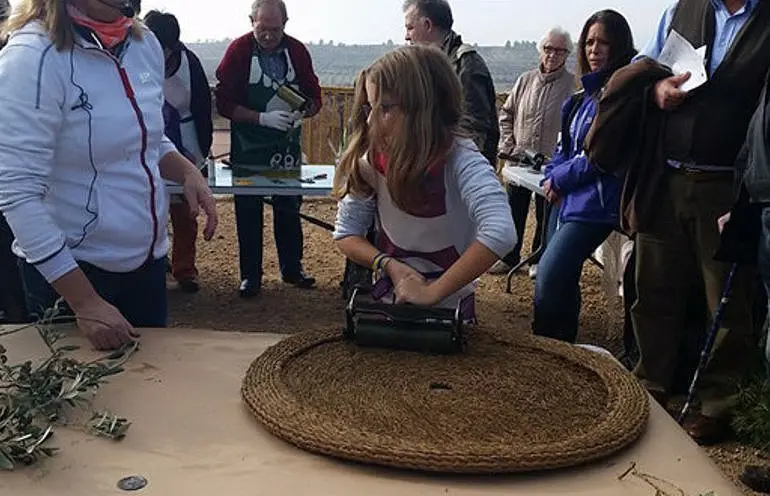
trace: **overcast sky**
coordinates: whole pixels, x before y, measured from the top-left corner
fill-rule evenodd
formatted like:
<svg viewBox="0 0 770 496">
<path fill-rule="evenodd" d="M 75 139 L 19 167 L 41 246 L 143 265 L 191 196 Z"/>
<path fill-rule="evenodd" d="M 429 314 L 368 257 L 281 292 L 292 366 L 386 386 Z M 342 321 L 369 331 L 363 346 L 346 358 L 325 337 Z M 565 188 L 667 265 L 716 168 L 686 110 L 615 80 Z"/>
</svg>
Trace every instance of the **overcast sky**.
<svg viewBox="0 0 770 496">
<path fill-rule="evenodd" d="M 626 16 L 633 30 L 637 47 L 643 46 L 652 34 L 662 12 L 674 0 L 450 0 L 455 18 L 455 28 L 467 42 L 483 45 L 502 45 L 508 40 L 537 40 L 551 25 L 560 25 L 572 33 L 575 40 L 585 19 L 597 10 L 612 8 Z M 288 33 L 306 42 L 323 40 L 353 44 L 377 44 L 390 39 L 397 43 L 403 43 L 403 16 L 401 10 L 402 0 L 286 0 L 289 13 Z M 252 0 L 142 0 L 143 12 L 155 8 L 165 10 L 176 15 L 180 21 L 183 41 L 233 38 L 251 29 L 247 18 Z M 11 0 L 16 5 L 20 0 Z"/>
</svg>

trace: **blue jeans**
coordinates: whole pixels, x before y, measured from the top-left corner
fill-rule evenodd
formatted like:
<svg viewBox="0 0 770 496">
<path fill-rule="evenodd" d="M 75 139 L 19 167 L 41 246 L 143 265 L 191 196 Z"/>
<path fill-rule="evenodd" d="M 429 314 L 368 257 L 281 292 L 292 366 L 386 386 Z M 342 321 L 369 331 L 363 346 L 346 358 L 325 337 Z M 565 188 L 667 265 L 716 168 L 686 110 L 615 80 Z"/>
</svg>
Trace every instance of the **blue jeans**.
<svg viewBox="0 0 770 496">
<path fill-rule="evenodd" d="M 298 278 L 302 270 L 301 262 L 303 255 L 303 234 L 299 212 L 302 201 L 302 196 L 273 196 L 272 200 L 273 204 L 273 229 L 281 274 L 284 279 Z M 240 195 L 234 197 L 241 279 L 249 279 L 261 282 L 263 258 L 263 204 L 261 197 Z"/>
<path fill-rule="evenodd" d="M 573 343 L 577 337 L 581 300 L 579 285 L 583 264 L 608 236 L 614 230 L 612 225 L 574 221 L 561 224 L 552 235 L 549 235 L 546 249 L 539 263 L 535 285 L 533 330 L 536 335 L 549 337 Z M 553 209 L 553 217 L 558 216 L 558 209 Z"/>
<path fill-rule="evenodd" d="M 760 244 L 758 252 L 758 267 L 768 295 L 770 295 L 770 206 L 763 209 L 761 216 L 761 223 Z M 768 381 L 770 381 L 770 334 L 767 335 L 765 346 L 765 362 Z M 767 317 L 770 318 L 770 313 Z"/>
<path fill-rule="evenodd" d="M 88 263 L 80 262 L 80 267 L 99 295 L 106 301 L 116 307 L 133 327 L 165 327 L 167 323 L 166 258 L 162 257 L 134 271 L 126 273 L 107 272 Z M 34 266 L 22 261 L 20 266 L 29 312 L 39 318 L 45 310 L 53 307 L 59 295 Z"/>
</svg>

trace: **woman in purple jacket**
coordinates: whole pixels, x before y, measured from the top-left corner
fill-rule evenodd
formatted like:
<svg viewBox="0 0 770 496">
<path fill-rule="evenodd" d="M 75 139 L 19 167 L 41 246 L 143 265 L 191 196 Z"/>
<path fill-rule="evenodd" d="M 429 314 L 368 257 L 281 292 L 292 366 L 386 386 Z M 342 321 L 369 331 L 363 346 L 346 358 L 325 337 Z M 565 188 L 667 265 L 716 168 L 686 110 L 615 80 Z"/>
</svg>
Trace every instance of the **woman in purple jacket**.
<svg viewBox="0 0 770 496">
<path fill-rule="evenodd" d="M 546 166 L 543 186 L 546 197 L 554 206 L 553 213 L 558 213 L 558 224 L 555 231 L 550 234 L 546 250 L 542 256 L 536 281 L 533 330 L 538 335 L 574 342 L 577 334 L 581 300 L 579 283 L 583 264 L 618 225 L 621 183 L 619 178 L 603 173 L 589 163 L 583 151 L 583 142 L 594 118 L 601 89 L 614 71 L 630 62 L 635 53 L 631 31 L 625 18 L 613 10 L 602 10 L 591 16 L 584 25 L 578 43 L 578 69 L 583 89 L 565 102 L 562 111 L 562 131 L 552 161 Z"/>
</svg>

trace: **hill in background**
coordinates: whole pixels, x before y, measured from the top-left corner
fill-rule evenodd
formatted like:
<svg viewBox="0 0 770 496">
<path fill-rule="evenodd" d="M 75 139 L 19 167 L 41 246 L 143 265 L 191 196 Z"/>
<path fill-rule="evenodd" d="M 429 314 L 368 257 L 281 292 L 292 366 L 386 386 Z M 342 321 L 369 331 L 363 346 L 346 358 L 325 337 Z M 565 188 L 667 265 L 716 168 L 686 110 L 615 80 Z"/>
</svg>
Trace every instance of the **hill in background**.
<svg viewBox="0 0 770 496">
<path fill-rule="evenodd" d="M 323 86 L 352 86 L 356 74 L 379 57 L 398 46 L 391 41 L 378 45 L 350 45 L 336 44 L 332 41 L 320 41 L 306 44 L 312 56 L 315 69 Z M 478 51 L 484 58 L 492 74 L 497 92 L 506 92 L 511 88 L 519 75 L 537 66 L 538 58 L 536 43 L 528 41 L 508 43 L 504 46 L 478 46 Z M 200 57 L 210 83 L 214 84 L 216 80 L 214 73 L 230 40 L 222 40 L 203 43 L 189 43 L 188 47 Z M 568 63 L 569 67 L 574 68 L 574 54 Z"/>
</svg>

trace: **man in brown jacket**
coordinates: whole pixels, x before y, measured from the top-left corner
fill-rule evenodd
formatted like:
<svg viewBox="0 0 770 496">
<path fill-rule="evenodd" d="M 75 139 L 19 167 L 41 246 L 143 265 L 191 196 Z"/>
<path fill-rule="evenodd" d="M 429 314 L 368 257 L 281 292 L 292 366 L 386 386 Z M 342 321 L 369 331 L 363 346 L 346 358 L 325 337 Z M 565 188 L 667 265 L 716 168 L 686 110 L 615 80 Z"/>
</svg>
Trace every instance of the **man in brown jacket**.
<svg viewBox="0 0 770 496">
<path fill-rule="evenodd" d="M 564 66 L 573 46 L 569 33 L 556 26 L 547 32 L 538 45 L 540 56 L 538 67 L 523 74 L 516 81 L 499 113 L 500 143 L 499 147 L 500 153 L 515 158 L 527 151 L 539 153 L 549 156 L 553 153 L 561 126 L 561 108 L 565 101 L 576 89 L 575 75 Z M 519 263 L 523 239 L 532 193 L 528 188 L 512 185 L 507 185 L 509 201 L 519 239 L 513 250 L 488 271 L 493 274 L 506 273 Z M 535 200 L 537 225 L 532 244 L 533 250 L 540 246 L 542 229 L 541 221 L 545 208 L 545 198 L 538 195 Z M 536 265 L 531 265 L 529 272 L 531 278 L 536 275 Z M 515 161 L 506 160 L 505 165 L 520 165 Z"/>
<path fill-rule="evenodd" d="M 770 51 L 765 49 L 770 43 L 770 3 L 753 0 L 681 0 L 664 13 L 656 36 L 641 55 L 657 59 L 670 30 L 675 30 L 697 48 L 705 45 L 709 81 L 687 93 L 679 88 L 688 78 L 687 74 L 666 76 L 652 84 L 649 96 L 658 111 L 648 108 L 645 121 L 658 123 L 653 141 L 633 149 L 647 153 L 647 162 L 628 172 L 623 201 L 624 224 L 637 229 L 637 301 L 633 308 L 633 322 L 641 353 L 637 375 L 660 402 L 666 405 L 683 335 L 688 286 L 698 273 L 702 275 L 705 295 L 713 319 L 730 266 L 713 259 L 720 242 L 716 219 L 732 206 L 734 165 L 760 92 L 764 75 L 770 66 Z M 739 273 L 712 358 L 701 385 L 702 412 L 688 421 L 685 428 L 700 444 L 711 444 L 721 441 L 729 434 L 728 399 L 732 392 L 733 381 L 742 371 L 755 344 L 751 338 L 750 276 Z M 655 187 L 643 183 L 657 179 Z M 628 184 L 632 175 L 637 185 Z M 635 188 L 634 197 L 627 193 Z"/>
</svg>

